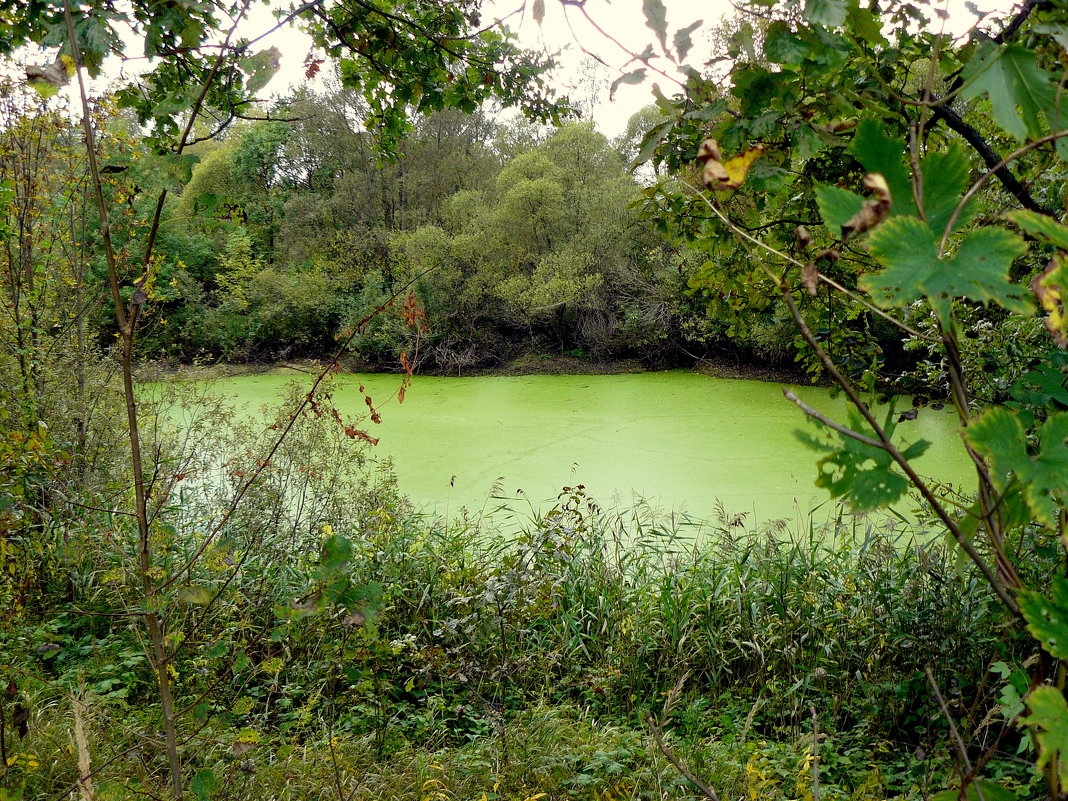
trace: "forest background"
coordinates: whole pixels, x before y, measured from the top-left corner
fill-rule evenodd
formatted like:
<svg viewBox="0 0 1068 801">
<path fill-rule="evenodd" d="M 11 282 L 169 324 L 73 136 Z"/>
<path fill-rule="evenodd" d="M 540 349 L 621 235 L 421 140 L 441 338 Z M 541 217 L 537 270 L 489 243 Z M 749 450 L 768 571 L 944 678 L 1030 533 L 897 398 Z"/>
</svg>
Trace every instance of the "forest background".
<svg viewBox="0 0 1068 801">
<path fill-rule="evenodd" d="M 278 54 L 236 35 L 247 3 L 38 3 L 0 8 L 0 50 L 49 46 L 54 62 L 29 64 L 0 91 L 4 225 L 0 474 L 1 798 L 643 798 L 1062 798 L 1068 778 L 1068 708 L 1063 693 L 1068 636 L 1068 395 L 1065 354 L 1068 229 L 1062 226 L 1065 11 L 1055 2 L 1029 2 L 957 39 L 938 33 L 938 7 L 829 0 L 753 5 L 694 53 L 696 22 L 670 30 L 662 2 L 641 5 L 652 42 L 613 83 L 637 83 L 666 64 L 683 65 L 686 81 L 611 142 L 547 90 L 547 63 L 481 23 L 477 2 L 309 2 L 281 15 L 312 32 L 307 74 L 337 68 L 337 87 L 301 91 L 258 114 Z M 821 455 L 815 481 L 846 505 L 831 526 L 748 531 L 738 520 L 705 521 L 700 533 L 641 508 L 608 515 L 577 486 L 531 517 L 428 519 L 415 515 L 389 476 L 359 469 L 380 409 L 370 397 L 359 415 L 332 405 L 331 382 L 342 361 L 398 370 L 398 403 L 418 371 L 463 372 L 533 353 L 675 365 L 713 354 L 791 364 L 839 388 L 854 409 L 839 422 L 785 393 L 814 426 L 801 435 Z M 181 380 L 139 392 L 161 359 L 174 363 L 307 357 L 326 363 L 265 425 Z M 871 401 L 897 390 L 953 406 L 979 487 L 971 497 L 911 468 L 927 443 L 894 444 L 895 411 L 877 419 Z M 95 97 L 88 82 L 115 53 L 150 63 L 136 81 Z M 891 537 L 854 516 L 910 494 L 917 512 Z M 494 122 L 489 101 L 520 108 L 533 124 Z M 161 423 L 163 408 L 182 414 L 183 430 Z M 62 86 L 77 88 L 72 109 L 57 94 Z"/>
</svg>

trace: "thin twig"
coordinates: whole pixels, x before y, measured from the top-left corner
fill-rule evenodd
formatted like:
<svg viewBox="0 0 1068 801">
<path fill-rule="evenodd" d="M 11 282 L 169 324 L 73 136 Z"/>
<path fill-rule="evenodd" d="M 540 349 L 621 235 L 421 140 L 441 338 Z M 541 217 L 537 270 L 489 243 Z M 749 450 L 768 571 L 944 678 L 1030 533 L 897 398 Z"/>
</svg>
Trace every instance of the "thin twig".
<svg viewBox="0 0 1068 801">
<path fill-rule="evenodd" d="M 692 773 L 667 747 L 663 741 L 661 732 L 652 714 L 648 714 L 646 720 L 650 728 L 651 735 L 658 748 L 680 774 L 698 789 L 704 796 L 712 801 L 719 801 L 719 797 L 714 790 L 695 777 Z"/>
<path fill-rule="evenodd" d="M 968 770 L 966 775 L 972 775 L 972 765 L 964 742 L 951 715 L 945 700 L 934 677 L 930 665 L 925 667 L 925 673 L 941 710 L 946 719 L 953 737 L 960 753 L 964 767 Z M 979 801 L 985 801 L 980 784 L 976 783 L 974 785 Z M 959 792 L 961 798 L 965 798 L 967 786 L 963 782 Z"/>
<path fill-rule="evenodd" d="M 783 388 L 783 395 L 801 409 L 806 414 L 843 435 L 876 449 L 885 450 L 883 443 L 846 427 L 836 422 L 804 402 L 791 390 Z"/>
<path fill-rule="evenodd" d="M 1064 137 L 1068 135 L 1068 130 L 1062 130 L 1042 137 L 1022 146 L 1005 157 L 977 179 L 964 195 L 948 220 L 939 243 L 938 254 L 939 259 L 945 250 L 948 238 L 964 208 L 985 184 L 997 173 L 1013 161 L 1030 151 L 1042 145 Z"/>
</svg>

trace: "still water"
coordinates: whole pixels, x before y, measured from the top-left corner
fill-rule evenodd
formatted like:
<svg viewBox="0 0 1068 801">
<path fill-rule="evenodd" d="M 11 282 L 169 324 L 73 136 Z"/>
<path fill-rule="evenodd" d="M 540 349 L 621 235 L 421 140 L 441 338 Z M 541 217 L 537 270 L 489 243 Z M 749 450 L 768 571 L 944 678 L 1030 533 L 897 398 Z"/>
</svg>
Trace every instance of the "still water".
<svg viewBox="0 0 1068 801">
<path fill-rule="evenodd" d="M 371 451 L 376 460 L 393 460 L 401 490 L 426 511 L 450 515 L 463 506 L 475 511 L 508 503 L 515 507 L 544 506 L 566 486 L 581 484 L 603 507 L 626 506 L 641 498 L 660 508 L 704 518 L 714 517 L 719 503 L 730 514 L 746 512 L 748 522 L 799 518 L 827 501 L 826 493 L 814 486 L 816 456 L 794 437 L 795 429 L 816 430 L 782 394 L 782 384 L 712 378 L 681 370 L 623 375 L 541 375 L 514 377 L 416 377 L 402 404 L 394 397 L 401 379 L 387 375 L 346 375 L 337 378 L 333 402 L 348 417 L 367 410 L 358 385 L 362 385 L 380 410 L 382 422 L 362 424 L 381 443 Z M 970 488 L 974 482 L 952 413 L 924 408 L 916 420 L 900 423 L 897 432 L 902 443 L 924 438 L 934 443 L 917 465 L 920 471 Z M 215 381 L 212 389 L 252 409 L 277 402 L 293 380 L 311 384 L 308 376 L 285 369 Z M 793 387 L 804 401 L 833 416 L 842 417 L 846 402 L 817 387 Z"/>
</svg>

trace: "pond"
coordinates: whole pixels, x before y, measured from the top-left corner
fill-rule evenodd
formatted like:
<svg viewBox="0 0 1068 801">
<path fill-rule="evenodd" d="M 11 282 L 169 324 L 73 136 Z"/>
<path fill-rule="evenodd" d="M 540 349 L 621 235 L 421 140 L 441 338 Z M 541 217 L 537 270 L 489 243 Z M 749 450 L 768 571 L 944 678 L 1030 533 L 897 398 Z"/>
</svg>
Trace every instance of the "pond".
<svg viewBox="0 0 1068 801">
<path fill-rule="evenodd" d="M 815 430 L 798 409 L 783 398 L 781 384 L 713 378 L 683 371 L 616 375 L 537 375 L 514 377 L 416 377 L 402 404 L 395 399 L 381 403 L 396 392 L 401 379 L 388 374 L 338 376 L 334 404 L 347 416 L 365 408 L 357 387 L 361 384 L 380 407 L 382 422 L 365 426 L 381 443 L 371 451 L 374 459 L 394 461 L 400 489 L 425 511 L 449 516 L 463 506 L 474 512 L 507 503 L 515 508 L 544 507 L 566 486 L 581 484 L 601 506 L 622 508 L 642 499 L 659 508 L 712 519 L 720 506 L 729 514 L 747 513 L 747 522 L 804 518 L 813 508 L 831 509 L 825 492 L 814 486 L 816 455 L 795 438 L 795 429 Z M 919 471 L 970 488 L 975 483 L 951 411 L 922 408 L 916 419 L 899 424 L 897 434 L 903 443 L 927 438 L 933 445 L 917 464 Z M 287 385 L 298 379 L 309 385 L 312 377 L 285 369 L 216 381 L 213 389 L 253 408 L 278 402 Z M 842 420 L 846 402 L 817 387 L 793 387 L 804 401 Z"/>
</svg>

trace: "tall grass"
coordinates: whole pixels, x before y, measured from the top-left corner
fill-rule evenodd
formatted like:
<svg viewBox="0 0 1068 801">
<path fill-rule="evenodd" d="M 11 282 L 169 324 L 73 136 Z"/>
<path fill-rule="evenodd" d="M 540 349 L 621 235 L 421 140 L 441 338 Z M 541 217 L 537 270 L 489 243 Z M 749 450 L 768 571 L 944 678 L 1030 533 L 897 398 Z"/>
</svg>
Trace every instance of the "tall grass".
<svg viewBox="0 0 1068 801">
<path fill-rule="evenodd" d="M 998 716 L 989 674 L 993 663 L 1023 661 L 1028 643 L 1013 630 L 982 583 L 939 546 L 844 519 L 833 526 L 748 530 L 736 520 L 701 523 L 658 515 L 640 504 L 626 514 L 606 514 L 579 488 L 568 489 L 548 512 L 523 519 L 508 509 L 446 523 L 417 516 L 387 485 L 348 508 L 353 518 L 324 523 L 325 532 L 346 533 L 354 546 L 344 573 L 367 601 L 360 615 L 310 606 L 323 532 L 280 527 L 256 531 L 257 551 L 271 557 L 251 559 L 175 666 L 178 704 L 197 705 L 182 734 L 199 745 L 189 765 L 240 778 L 214 790 L 211 799 L 253 798 L 251 778 L 287 782 L 277 798 L 318 797 L 340 783 L 361 798 L 480 798 L 527 798 L 544 791 L 574 797 L 687 797 L 692 791 L 666 767 L 645 736 L 645 714 L 661 715 L 668 690 L 681 688 L 663 723 L 672 744 L 713 781 L 756 798 L 795 797 L 803 777 L 797 772 L 817 731 L 822 735 L 824 797 L 916 791 L 938 777 L 950 758 L 941 712 L 932 699 L 924 670 L 931 667 L 961 727 L 975 732 Z M 30 786 L 57 789 L 77 777 L 76 758 L 48 756 L 71 712 L 65 688 L 86 677 L 87 728 L 107 733 L 110 755 L 136 746 L 139 762 L 118 758 L 94 780 L 101 789 L 137 777 L 148 784 L 163 758 L 135 733 L 155 725 L 140 693 L 149 691 L 146 668 L 127 622 L 106 616 L 86 619 L 68 610 L 31 635 L 16 632 L 0 644 L 0 658 L 9 663 L 17 637 L 45 636 L 58 646 L 21 663 L 22 675 L 35 675 L 38 710 L 29 747 L 51 766 Z M 191 580 L 211 587 L 213 564 L 208 558 Z M 70 609 L 92 603 L 99 585 Z M 299 765 L 307 781 L 288 775 Z"/>
</svg>

